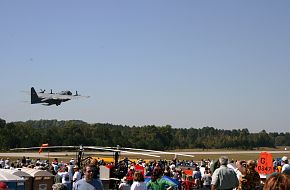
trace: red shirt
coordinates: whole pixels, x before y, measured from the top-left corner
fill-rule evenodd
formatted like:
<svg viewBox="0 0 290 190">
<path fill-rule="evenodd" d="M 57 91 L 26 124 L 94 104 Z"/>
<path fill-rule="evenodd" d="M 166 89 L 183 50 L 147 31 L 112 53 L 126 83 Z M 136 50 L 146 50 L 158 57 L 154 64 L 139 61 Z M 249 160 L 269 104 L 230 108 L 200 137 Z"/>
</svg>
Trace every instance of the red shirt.
<svg viewBox="0 0 290 190">
<path fill-rule="evenodd" d="M 194 185 L 193 181 L 186 180 L 182 182 L 182 186 L 184 187 L 184 190 L 192 190 L 192 188 Z"/>
</svg>

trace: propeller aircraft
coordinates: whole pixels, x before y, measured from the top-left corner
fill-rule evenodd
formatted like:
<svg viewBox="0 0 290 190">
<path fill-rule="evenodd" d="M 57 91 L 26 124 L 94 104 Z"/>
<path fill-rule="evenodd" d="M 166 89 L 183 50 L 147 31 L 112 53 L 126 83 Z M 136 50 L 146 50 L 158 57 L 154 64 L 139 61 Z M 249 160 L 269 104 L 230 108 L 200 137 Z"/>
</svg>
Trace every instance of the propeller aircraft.
<svg viewBox="0 0 290 190">
<path fill-rule="evenodd" d="M 51 89 L 50 93 L 45 93 L 45 90 L 41 90 L 38 94 L 35 90 L 34 87 L 31 87 L 31 104 L 35 104 L 42 103 L 42 105 L 51 106 L 49 105 L 54 105 L 58 106 L 63 102 L 78 98 L 89 98 L 89 96 L 83 96 L 79 95 L 77 91 L 75 91 L 77 92 L 73 95 L 71 91 L 62 91 L 58 93 L 53 93 Z"/>
</svg>

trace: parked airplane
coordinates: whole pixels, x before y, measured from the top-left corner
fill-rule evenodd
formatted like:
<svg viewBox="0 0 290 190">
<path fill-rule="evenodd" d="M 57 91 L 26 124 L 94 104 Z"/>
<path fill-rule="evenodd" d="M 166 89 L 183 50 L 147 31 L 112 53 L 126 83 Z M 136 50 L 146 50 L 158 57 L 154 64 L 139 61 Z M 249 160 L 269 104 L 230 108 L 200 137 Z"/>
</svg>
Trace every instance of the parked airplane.
<svg viewBox="0 0 290 190">
<path fill-rule="evenodd" d="M 40 154 L 40 151 L 41 153 L 43 149 L 72 149 L 76 150 L 77 159 L 79 167 L 84 164 L 82 162 L 93 158 L 90 156 L 83 158 L 85 149 L 88 150 L 92 150 L 113 152 L 114 154 L 114 158 L 111 160 L 114 160 L 116 166 L 118 165 L 119 159 L 121 153 L 126 153 L 134 155 L 139 155 L 152 157 L 159 158 L 161 157 L 158 155 L 151 154 L 144 152 L 140 152 L 137 148 L 136 151 L 132 147 L 130 150 L 132 151 L 124 150 L 120 149 L 118 145 L 118 147 L 110 147 L 90 146 L 82 146 L 84 145 L 76 146 L 50 146 L 47 144 L 43 144 L 41 145 L 43 146 L 39 147 L 17 148 L 9 149 L 14 151 L 17 150 L 31 150 L 38 149 Z M 146 149 L 141 149 L 144 150 Z"/>
<path fill-rule="evenodd" d="M 62 91 L 58 93 L 54 93 L 53 94 L 52 89 L 50 93 L 45 93 L 45 90 L 41 90 L 38 94 L 35 90 L 33 86 L 31 89 L 31 104 L 36 104 L 41 103 L 48 106 L 55 104 L 57 106 L 61 104 L 63 102 L 65 102 L 72 99 L 82 97 L 87 98 L 90 96 L 80 96 L 76 90 L 76 95 L 73 95 L 71 91 Z"/>
<path fill-rule="evenodd" d="M 108 160 L 115 162 L 115 166 L 117 166 L 120 160 L 120 154 L 138 155 L 140 156 L 160 158 L 161 157 L 160 155 L 164 156 L 165 155 L 175 155 L 175 159 L 177 155 L 187 157 L 191 157 L 193 159 L 194 155 L 185 154 L 173 152 L 169 152 L 152 150 L 144 149 L 130 148 L 122 147 L 118 145 L 115 147 L 111 147 L 91 146 L 82 146 L 84 145 L 76 146 L 50 146 L 47 144 L 43 144 L 41 145 L 43 146 L 39 147 L 18 148 L 9 149 L 14 151 L 17 150 L 39 150 L 39 154 L 43 149 L 72 149 L 76 150 L 77 159 L 79 167 L 85 162 L 89 159 L 91 159 L 94 157 L 88 156 L 89 152 L 85 153 L 88 157 L 84 158 L 84 151 L 87 150 L 96 150 L 102 152 L 104 151 L 109 152 L 113 152 L 113 158 Z"/>
</svg>

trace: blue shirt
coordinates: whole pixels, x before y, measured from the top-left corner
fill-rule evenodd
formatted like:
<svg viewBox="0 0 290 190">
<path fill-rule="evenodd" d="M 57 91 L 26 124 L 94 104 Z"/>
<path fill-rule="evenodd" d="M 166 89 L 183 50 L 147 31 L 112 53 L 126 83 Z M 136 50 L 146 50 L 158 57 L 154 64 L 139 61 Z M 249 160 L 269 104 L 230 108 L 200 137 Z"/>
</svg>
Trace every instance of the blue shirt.
<svg viewBox="0 0 290 190">
<path fill-rule="evenodd" d="M 103 190 L 103 186 L 101 181 L 98 179 L 92 179 L 92 181 L 88 182 L 84 180 L 86 179 L 82 179 L 76 182 L 74 188 L 73 186 L 73 190 Z"/>
</svg>

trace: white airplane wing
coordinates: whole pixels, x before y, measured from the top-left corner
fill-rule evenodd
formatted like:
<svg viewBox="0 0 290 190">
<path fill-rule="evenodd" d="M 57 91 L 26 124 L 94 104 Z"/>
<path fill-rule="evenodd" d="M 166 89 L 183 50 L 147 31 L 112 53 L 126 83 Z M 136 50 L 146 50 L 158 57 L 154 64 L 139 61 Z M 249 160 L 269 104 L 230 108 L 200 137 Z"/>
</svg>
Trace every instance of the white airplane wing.
<svg viewBox="0 0 290 190">
<path fill-rule="evenodd" d="M 46 98 L 51 99 L 61 100 L 68 99 L 72 99 L 85 98 L 89 98 L 90 96 L 73 95 L 69 95 L 55 94 L 48 94 L 50 95 Z"/>
</svg>

